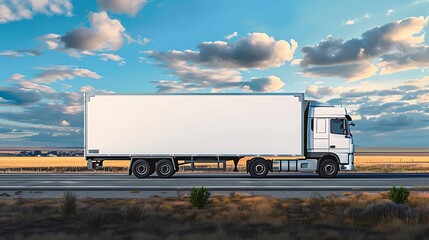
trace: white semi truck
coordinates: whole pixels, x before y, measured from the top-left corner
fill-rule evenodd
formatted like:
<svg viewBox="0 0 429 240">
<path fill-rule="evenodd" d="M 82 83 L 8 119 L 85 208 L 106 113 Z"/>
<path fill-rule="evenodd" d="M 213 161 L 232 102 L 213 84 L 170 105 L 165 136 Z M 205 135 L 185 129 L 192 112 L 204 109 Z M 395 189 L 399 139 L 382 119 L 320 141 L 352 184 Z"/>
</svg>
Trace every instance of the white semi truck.
<svg viewBox="0 0 429 240">
<path fill-rule="evenodd" d="M 199 163 L 215 163 L 216 167 L 207 169 L 226 170 L 226 161 L 233 161 L 236 172 L 238 162 L 243 158 L 251 160 L 246 161 L 246 170 L 253 177 L 264 177 L 270 172 L 316 172 L 322 177 L 334 177 L 339 170 L 350 171 L 354 169 L 354 150 L 353 139 L 349 126 L 354 126 L 346 109 L 332 106 L 313 101 L 305 101 L 303 93 L 291 94 L 278 93 L 272 94 L 245 94 L 88 94 L 84 96 L 85 108 L 84 120 L 85 158 L 88 163 L 88 169 L 101 168 L 104 160 L 130 160 L 130 173 L 139 178 L 145 178 L 156 172 L 159 177 L 169 177 L 179 170 L 179 165 L 186 164 L 189 170 L 204 170 Z"/>
</svg>

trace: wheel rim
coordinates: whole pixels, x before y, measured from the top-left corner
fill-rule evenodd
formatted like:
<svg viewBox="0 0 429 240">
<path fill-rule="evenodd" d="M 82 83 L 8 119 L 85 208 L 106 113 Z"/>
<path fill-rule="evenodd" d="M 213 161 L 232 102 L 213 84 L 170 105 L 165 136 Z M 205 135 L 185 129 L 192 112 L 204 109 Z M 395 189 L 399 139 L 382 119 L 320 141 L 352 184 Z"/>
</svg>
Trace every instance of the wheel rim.
<svg viewBox="0 0 429 240">
<path fill-rule="evenodd" d="M 328 164 L 325 164 L 323 169 L 325 173 L 325 174 L 330 175 L 334 174 L 335 170 L 335 168 L 334 164 L 330 163 L 326 163 Z"/>
<path fill-rule="evenodd" d="M 260 175 L 264 174 L 265 170 L 265 165 L 263 164 L 257 164 L 254 169 L 254 171 L 256 175 Z"/>
<path fill-rule="evenodd" d="M 146 173 L 147 171 L 147 166 L 143 164 L 139 164 L 136 168 L 136 172 L 140 175 L 142 175 Z"/>
<path fill-rule="evenodd" d="M 171 169 L 170 165 L 166 164 L 162 164 L 159 168 L 159 170 L 161 174 L 166 175 L 170 173 Z"/>
</svg>

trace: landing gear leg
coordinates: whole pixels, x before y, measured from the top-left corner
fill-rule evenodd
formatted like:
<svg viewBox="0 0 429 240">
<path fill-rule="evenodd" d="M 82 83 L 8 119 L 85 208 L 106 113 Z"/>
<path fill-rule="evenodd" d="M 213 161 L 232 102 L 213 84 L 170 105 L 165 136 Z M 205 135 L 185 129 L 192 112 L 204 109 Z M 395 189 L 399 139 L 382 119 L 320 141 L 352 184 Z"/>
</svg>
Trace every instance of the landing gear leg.
<svg viewBox="0 0 429 240">
<path fill-rule="evenodd" d="M 234 162 L 234 168 L 233 172 L 238 172 L 237 166 L 239 161 L 239 159 L 235 159 L 233 160 Z"/>
</svg>

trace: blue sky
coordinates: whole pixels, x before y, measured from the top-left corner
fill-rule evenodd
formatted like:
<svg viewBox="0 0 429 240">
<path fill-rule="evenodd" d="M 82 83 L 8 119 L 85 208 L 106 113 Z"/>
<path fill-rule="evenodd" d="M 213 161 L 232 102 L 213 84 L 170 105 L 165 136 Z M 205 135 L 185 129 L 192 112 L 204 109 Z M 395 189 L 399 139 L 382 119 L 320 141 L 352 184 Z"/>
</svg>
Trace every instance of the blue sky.
<svg viewBox="0 0 429 240">
<path fill-rule="evenodd" d="M 0 0 L 0 134 L 0 146 L 83 146 L 83 125 L 82 98 L 83 92 L 145 93 L 163 92 L 305 92 L 307 98 L 347 107 L 357 123 L 354 129 L 357 145 L 370 147 L 397 146 L 428 146 L 429 120 L 428 114 L 429 90 L 429 44 L 425 34 L 428 30 L 429 0 L 405 1 L 327 1 L 193 0 L 174 1 L 162 0 L 92 0 L 84 1 L 62 0 Z"/>
</svg>

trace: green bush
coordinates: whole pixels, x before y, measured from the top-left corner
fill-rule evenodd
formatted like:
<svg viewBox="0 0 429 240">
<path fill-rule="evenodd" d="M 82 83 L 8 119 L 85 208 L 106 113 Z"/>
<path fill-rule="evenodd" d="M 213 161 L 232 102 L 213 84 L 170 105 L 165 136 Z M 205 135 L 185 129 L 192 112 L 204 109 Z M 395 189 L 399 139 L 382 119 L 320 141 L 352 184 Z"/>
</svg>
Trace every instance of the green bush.
<svg viewBox="0 0 429 240">
<path fill-rule="evenodd" d="M 403 187 L 396 188 L 395 186 L 389 190 L 388 195 L 389 199 L 394 202 L 398 204 L 403 204 L 407 202 L 408 202 L 408 198 L 410 194 L 410 191 L 407 189 Z"/>
<path fill-rule="evenodd" d="M 62 213 L 66 216 L 70 216 L 74 214 L 75 214 L 77 206 L 77 198 L 73 192 L 68 192 L 68 191 L 64 193 L 64 197 L 61 203 L 61 207 Z"/>
<path fill-rule="evenodd" d="M 210 196 L 210 192 L 204 187 L 202 187 L 198 189 L 194 188 L 191 191 L 189 197 L 192 205 L 198 208 L 199 209 L 203 209 L 204 207 L 208 202 Z"/>
</svg>

